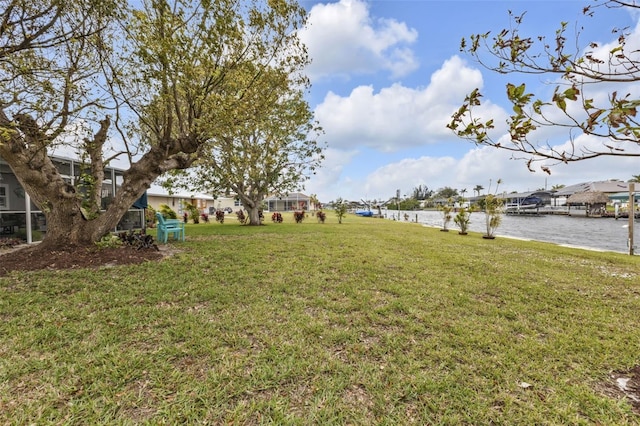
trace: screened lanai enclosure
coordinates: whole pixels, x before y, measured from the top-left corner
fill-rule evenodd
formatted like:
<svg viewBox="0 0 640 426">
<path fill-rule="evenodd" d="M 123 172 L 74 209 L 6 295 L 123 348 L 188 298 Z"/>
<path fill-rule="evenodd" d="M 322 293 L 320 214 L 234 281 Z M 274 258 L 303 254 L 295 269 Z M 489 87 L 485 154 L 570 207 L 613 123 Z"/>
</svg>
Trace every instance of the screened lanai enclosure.
<svg viewBox="0 0 640 426">
<path fill-rule="evenodd" d="M 31 201 L 28 193 L 26 193 L 9 167 L 0 157 L 0 238 L 18 238 L 30 243 L 42 240 L 47 230 L 47 225 L 45 217 L 40 208 Z M 114 230 L 115 231 L 142 229 L 145 225 L 146 194 L 131 207 Z M 107 167 L 105 171 L 105 180 L 102 187 L 102 208 L 104 209 L 108 206 L 121 183 L 123 171 L 115 168 Z M 82 164 L 76 160 L 60 157 L 51 157 L 54 163 L 60 172 L 69 183 L 75 184 L 80 177 Z"/>
</svg>

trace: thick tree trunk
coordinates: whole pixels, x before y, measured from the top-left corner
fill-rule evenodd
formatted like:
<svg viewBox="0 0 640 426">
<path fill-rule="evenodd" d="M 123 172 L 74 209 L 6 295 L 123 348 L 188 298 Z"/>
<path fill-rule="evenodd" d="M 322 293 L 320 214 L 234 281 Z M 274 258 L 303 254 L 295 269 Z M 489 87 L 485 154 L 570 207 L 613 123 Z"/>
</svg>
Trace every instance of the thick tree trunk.
<svg viewBox="0 0 640 426">
<path fill-rule="evenodd" d="M 245 210 L 247 210 L 249 218 L 249 222 L 248 225 L 255 226 L 263 225 L 259 215 L 261 204 L 264 199 L 264 194 L 260 192 L 252 192 L 248 194 L 243 192 L 241 187 L 235 187 L 234 189 L 238 194 Z"/>
<path fill-rule="evenodd" d="M 41 244 L 43 248 L 71 245 L 88 245 L 94 243 L 114 229 L 126 212 L 160 174 L 171 169 L 185 169 L 194 160 L 187 154 L 196 150 L 196 141 L 189 138 L 176 139 L 154 146 L 124 173 L 122 184 L 117 188 L 112 201 L 106 211 L 99 212 L 101 186 L 96 185 L 93 189 L 99 195 L 93 198 L 81 193 L 73 183 L 66 182 L 47 153 L 47 147 L 51 142 L 45 133 L 41 132 L 35 121 L 25 116 L 20 123 L 22 133 L 15 133 L 0 141 L 0 155 L 9 165 L 22 186 L 45 216 L 47 224 L 47 231 Z M 89 153 L 92 160 L 90 171 L 93 182 L 102 183 L 104 170 L 101 158 L 101 143 L 92 144 L 97 151 Z M 96 135 L 96 138 L 105 138 L 109 123 L 106 119 L 104 125 Z M 0 109 L 0 125 L 9 126 L 9 120 Z"/>
<path fill-rule="evenodd" d="M 254 207 L 247 209 L 249 218 L 249 225 L 261 225 L 262 223 L 259 216 L 260 211 L 259 207 L 258 207 L 254 205 Z"/>
<path fill-rule="evenodd" d="M 47 226 L 47 231 L 42 242 L 42 247 L 56 247 L 72 245 L 75 246 L 87 246 L 100 239 L 106 232 L 101 229 L 100 220 L 88 220 L 84 219 L 76 203 L 69 203 L 66 205 L 59 204 L 45 214 Z"/>
</svg>

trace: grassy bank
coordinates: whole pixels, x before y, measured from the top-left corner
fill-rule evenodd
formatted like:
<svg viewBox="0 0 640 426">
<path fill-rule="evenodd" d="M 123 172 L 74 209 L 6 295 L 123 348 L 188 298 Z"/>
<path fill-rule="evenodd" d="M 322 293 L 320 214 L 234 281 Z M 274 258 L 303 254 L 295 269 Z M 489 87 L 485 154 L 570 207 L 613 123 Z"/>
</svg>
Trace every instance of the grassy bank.
<svg viewBox="0 0 640 426">
<path fill-rule="evenodd" d="M 600 253 L 500 238 L 490 241 L 477 234 L 462 236 L 412 224 L 350 216 L 339 226 L 331 213 L 323 226 L 311 218 L 297 225 L 287 216 L 284 223 L 254 228 L 233 223 L 190 225 L 187 230 L 187 242 L 174 244 L 181 252 L 158 263 L 95 270 L 23 273 L 0 279 L 0 424 L 177 424 L 184 423 L 233 424 L 639 424 L 626 400 L 607 396 L 611 372 L 627 370 L 640 363 L 638 313 L 640 309 L 639 258 L 612 253 Z"/>
</svg>

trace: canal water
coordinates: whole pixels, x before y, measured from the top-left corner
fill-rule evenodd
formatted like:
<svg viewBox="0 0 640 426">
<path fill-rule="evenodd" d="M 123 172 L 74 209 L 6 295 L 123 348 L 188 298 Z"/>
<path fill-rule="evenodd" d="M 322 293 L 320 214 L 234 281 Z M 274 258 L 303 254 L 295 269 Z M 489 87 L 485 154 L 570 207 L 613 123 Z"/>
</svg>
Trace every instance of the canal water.
<svg viewBox="0 0 640 426">
<path fill-rule="evenodd" d="M 629 235 L 627 218 L 590 218 L 575 216 L 544 214 L 546 215 L 503 215 L 502 221 L 495 234 L 497 238 L 501 236 L 554 243 L 567 246 L 625 253 L 629 253 L 628 242 Z M 421 223 L 428 226 L 441 228 L 443 223 L 442 214 L 438 211 L 400 211 L 400 219 L 404 221 L 404 214 L 408 215 L 410 221 Z M 471 213 L 471 222 L 468 231 L 486 233 L 484 213 L 480 212 Z M 640 252 L 640 222 L 637 218 L 634 224 L 634 253 Z M 383 211 L 383 216 L 389 219 L 398 220 L 398 211 Z M 448 227 L 453 232 L 457 232 L 458 229 L 452 219 Z"/>
</svg>

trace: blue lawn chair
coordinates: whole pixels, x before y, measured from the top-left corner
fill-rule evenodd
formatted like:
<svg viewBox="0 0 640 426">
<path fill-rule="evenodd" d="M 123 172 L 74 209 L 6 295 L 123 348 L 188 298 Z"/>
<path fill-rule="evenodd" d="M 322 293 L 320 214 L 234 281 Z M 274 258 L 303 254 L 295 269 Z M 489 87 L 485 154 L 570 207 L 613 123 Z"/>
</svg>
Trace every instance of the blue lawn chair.
<svg viewBox="0 0 640 426">
<path fill-rule="evenodd" d="M 177 219 L 165 219 L 161 213 L 156 213 L 157 222 L 157 240 L 167 244 L 168 236 L 170 234 L 172 234 L 174 239 L 184 241 L 185 239 L 185 224 L 181 221 Z"/>
</svg>

